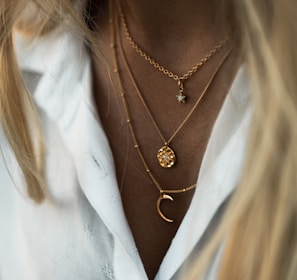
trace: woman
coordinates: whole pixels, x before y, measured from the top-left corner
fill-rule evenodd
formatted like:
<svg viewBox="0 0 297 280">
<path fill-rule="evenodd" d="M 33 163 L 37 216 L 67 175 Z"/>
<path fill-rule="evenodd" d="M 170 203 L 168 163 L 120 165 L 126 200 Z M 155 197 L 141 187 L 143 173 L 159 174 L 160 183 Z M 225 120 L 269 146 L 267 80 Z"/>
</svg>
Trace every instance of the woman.
<svg viewBox="0 0 297 280">
<path fill-rule="evenodd" d="M 268 1 L 260 3 L 256 1 L 186 1 L 174 3 L 167 1 L 74 1 L 34 1 L 1 1 L 1 117 L 3 132 L 1 139 L 2 158 L 0 171 L 1 181 L 0 279 L 9 279 L 289 279 L 296 279 L 296 210 L 295 185 L 296 150 L 295 105 L 297 56 L 295 49 L 297 29 L 295 22 L 297 10 L 295 1 Z"/>
</svg>

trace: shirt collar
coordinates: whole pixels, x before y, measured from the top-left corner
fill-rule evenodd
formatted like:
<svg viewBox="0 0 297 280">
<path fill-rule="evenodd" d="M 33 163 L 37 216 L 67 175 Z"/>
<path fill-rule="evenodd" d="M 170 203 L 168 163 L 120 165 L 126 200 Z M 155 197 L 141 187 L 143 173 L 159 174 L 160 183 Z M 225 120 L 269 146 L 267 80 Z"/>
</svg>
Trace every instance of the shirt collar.
<svg viewBox="0 0 297 280">
<path fill-rule="evenodd" d="M 44 111 L 51 121 L 55 123 L 60 131 L 64 142 L 73 159 L 77 177 L 81 188 L 90 203 L 129 257 L 131 263 L 139 277 L 145 280 L 146 276 L 131 233 L 125 217 L 117 184 L 113 159 L 109 144 L 93 104 L 91 63 L 90 58 L 82 39 L 71 34 L 58 31 L 48 36 L 39 39 L 31 43 L 19 34 L 16 35 L 16 44 L 19 63 L 22 70 L 38 73 L 41 77 L 33 94 L 34 99 L 39 109 Z"/>
</svg>

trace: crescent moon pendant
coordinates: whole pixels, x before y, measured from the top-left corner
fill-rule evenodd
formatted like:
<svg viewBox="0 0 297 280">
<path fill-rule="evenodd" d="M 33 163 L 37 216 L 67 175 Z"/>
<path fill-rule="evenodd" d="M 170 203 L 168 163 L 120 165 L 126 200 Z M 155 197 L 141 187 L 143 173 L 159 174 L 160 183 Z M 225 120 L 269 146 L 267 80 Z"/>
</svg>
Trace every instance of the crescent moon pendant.
<svg viewBox="0 0 297 280">
<path fill-rule="evenodd" d="M 161 208 L 161 203 L 163 200 L 167 200 L 174 201 L 174 199 L 169 195 L 162 193 L 164 194 L 160 194 L 160 196 L 157 201 L 157 211 L 161 218 L 167 222 L 172 223 L 173 221 L 173 220 L 168 218 L 162 213 Z"/>
</svg>

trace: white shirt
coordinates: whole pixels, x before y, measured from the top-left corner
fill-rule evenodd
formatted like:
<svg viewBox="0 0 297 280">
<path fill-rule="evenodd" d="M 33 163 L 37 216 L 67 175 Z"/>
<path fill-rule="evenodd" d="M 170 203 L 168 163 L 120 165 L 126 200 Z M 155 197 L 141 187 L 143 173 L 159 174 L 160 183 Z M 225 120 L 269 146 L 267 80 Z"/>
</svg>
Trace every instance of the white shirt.
<svg viewBox="0 0 297 280">
<path fill-rule="evenodd" d="M 18 60 L 25 79 L 32 92 L 44 127 L 48 150 L 46 165 L 49 193 L 49 198 L 41 205 L 36 205 L 28 199 L 20 170 L 5 140 L 3 132 L 0 136 L 1 153 L 0 158 L 0 280 L 52 280 L 125 279 L 134 280 L 147 279 L 146 274 L 123 211 L 112 154 L 93 102 L 91 89 L 92 81 L 90 59 L 82 41 L 67 33 L 56 32 L 31 44 L 17 34 L 16 38 Z M 193 200 L 160 267 L 156 279 L 165 280 L 173 277 L 199 242 L 215 213 L 236 186 L 239 179 L 243 161 L 250 116 L 248 101 L 249 91 L 245 72 L 242 67 L 238 72 L 214 126 L 203 160 Z"/>
</svg>

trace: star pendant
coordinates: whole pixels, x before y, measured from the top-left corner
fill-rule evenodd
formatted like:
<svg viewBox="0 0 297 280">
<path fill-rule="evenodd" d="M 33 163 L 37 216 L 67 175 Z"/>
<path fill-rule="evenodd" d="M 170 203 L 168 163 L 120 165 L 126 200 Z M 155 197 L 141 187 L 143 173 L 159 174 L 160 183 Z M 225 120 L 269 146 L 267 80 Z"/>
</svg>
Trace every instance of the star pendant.
<svg viewBox="0 0 297 280">
<path fill-rule="evenodd" d="M 177 101 L 181 103 L 185 103 L 186 101 L 186 96 L 184 95 L 180 92 L 177 96 L 176 94 Z"/>
</svg>

